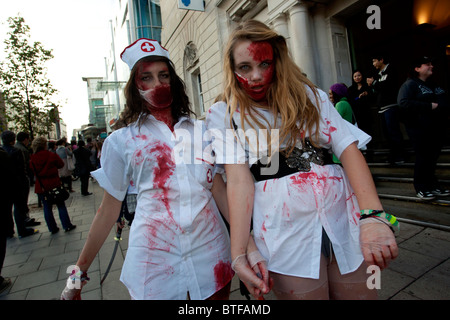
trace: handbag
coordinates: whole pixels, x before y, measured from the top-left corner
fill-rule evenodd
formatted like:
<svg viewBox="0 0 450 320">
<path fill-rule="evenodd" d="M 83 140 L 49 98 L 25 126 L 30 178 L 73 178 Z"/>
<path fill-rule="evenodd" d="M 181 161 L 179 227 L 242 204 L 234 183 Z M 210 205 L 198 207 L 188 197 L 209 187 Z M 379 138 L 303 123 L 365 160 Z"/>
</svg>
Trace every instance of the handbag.
<svg viewBox="0 0 450 320">
<path fill-rule="evenodd" d="M 73 163 L 73 158 L 71 156 L 67 156 L 67 168 L 69 171 L 73 171 L 75 168 L 74 161 Z"/>
<path fill-rule="evenodd" d="M 59 186 L 52 189 L 46 191 L 40 179 L 36 169 L 34 165 L 34 163 L 32 163 L 38 181 L 41 187 L 44 191 L 43 196 L 46 201 L 51 204 L 55 204 L 63 202 L 68 199 L 70 195 L 68 191 L 62 186 Z"/>
<path fill-rule="evenodd" d="M 44 199 L 48 202 L 54 204 L 63 202 L 69 198 L 69 193 L 64 187 L 60 186 L 47 191 L 44 191 Z"/>
</svg>

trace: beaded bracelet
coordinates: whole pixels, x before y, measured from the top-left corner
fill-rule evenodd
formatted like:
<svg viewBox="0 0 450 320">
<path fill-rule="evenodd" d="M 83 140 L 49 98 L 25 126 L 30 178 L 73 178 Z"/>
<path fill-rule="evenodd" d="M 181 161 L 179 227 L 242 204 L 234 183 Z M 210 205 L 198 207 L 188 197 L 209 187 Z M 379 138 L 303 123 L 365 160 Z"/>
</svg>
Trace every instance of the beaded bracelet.
<svg viewBox="0 0 450 320">
<path fill-rule="evenodd" d="M 394 234 L 398 234 L 399 230 L 399 223 L 395 216 L 389 214 L 382 210 L 377 210 L 365 209 L 360 211 L 361 215 L 360 216 L 360 220 L 362 220 L 371 217 L 375 218 L 377 217 L 386 219 L 390 224 L 390 226 L 389 226 L 394 233 Z"/>
<path fill-rule="evenodd" d="M 89 281 L 90 279 L 87 274 L 87 272 L 75 269 L 73 270 L 70 276 L 72 281 L 74 281 L 77 279 L 78 279 L 82 282 L 85 281 Z"/>
</svg>

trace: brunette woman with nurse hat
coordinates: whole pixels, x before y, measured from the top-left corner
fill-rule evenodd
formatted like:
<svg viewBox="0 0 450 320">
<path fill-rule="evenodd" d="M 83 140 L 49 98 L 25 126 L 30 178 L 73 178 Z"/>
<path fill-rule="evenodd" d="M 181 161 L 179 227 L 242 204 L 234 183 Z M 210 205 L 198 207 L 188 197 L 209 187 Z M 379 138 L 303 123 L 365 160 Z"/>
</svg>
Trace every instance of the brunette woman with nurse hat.
<svg viewBox="0 0 450 320">
<path fill-rule="evenodd" d="M 227 213 L 225 185 L 211 154 L 196 153 L 194 158 L 188 150 L 204 151 L 209 143 L 203 136 L 205 129 L 203 122 L 190 119 L 192 113 L 183 82 L 176 74 L 167 50 L 153 39 L 139 39 L 124 50 L 121 55 L 122 60 L 132 69 L 125 90 L 126 106 L 121 116 L 124 127 L 113 132 L 105 141 L 102 149 L 101 168 L 91 173 L 104 189 L 103 200 L 92 224 L 86 243 L 62 296 L 63 299 L 79 299 L 81 289 L 71 289 L 70 279 L 81 280 L 81 286 L 86 285 L 87 271 L 118 217 L 123 199 L 130 184 L 137 188 L 137 206 L 130 232 L 128 248 L 120 279 L 128 289 L 132 299 L 140 300 L 147 299 L 228 299 L 232 277 L 229 236 L 220 212 L 226 217 Z M 200 131 L 199 140 L 194 139 L 194 130 Z"/>
</svg>

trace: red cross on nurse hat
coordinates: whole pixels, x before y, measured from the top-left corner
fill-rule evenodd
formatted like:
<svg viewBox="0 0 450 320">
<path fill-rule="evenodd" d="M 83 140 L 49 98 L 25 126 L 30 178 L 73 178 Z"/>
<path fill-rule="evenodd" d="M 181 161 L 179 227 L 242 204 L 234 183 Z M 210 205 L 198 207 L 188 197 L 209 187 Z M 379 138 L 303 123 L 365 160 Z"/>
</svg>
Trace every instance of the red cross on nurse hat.
<svg viewBox="0 0 450 320">
<path fill-rule="evenodd" d="M 164 48 L 155 40 L 144 38 L 142 38 L 137 40 L 133 43 L 124 49 L 120 56 L 123 61 L 129 65 L 130 71 L 137 62 L 144 57 L 149 56 L 161 56 L 165 57 L 169 60 L 169 52 Z"/>
</svg>

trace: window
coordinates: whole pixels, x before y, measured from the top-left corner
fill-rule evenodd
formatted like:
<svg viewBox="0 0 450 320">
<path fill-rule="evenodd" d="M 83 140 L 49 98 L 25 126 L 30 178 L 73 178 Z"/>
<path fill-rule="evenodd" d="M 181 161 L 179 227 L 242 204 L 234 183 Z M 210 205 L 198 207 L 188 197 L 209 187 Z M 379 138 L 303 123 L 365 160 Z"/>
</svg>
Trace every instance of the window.
<svg viewBox="0 0 450 320">
<path fill-rule="evenodd" d="M 203 117 L 205 113 L 204 104 L 202 85 L 201 77 L 199 69 L 198 69 L 193 73 L 192 74 L 192 85 L 193 93 L 194 97 L 195 111 L 198 117 Z"/>
<path fill-rule="evenodd" d="M 161 42 L 161 31 L 162 27 L 161 14 L 159 0 L 134 0 L 134 7 L 136 26 L 136 34 L 137 38 L 148 38 L 156 40 Z"/>
</svg>

